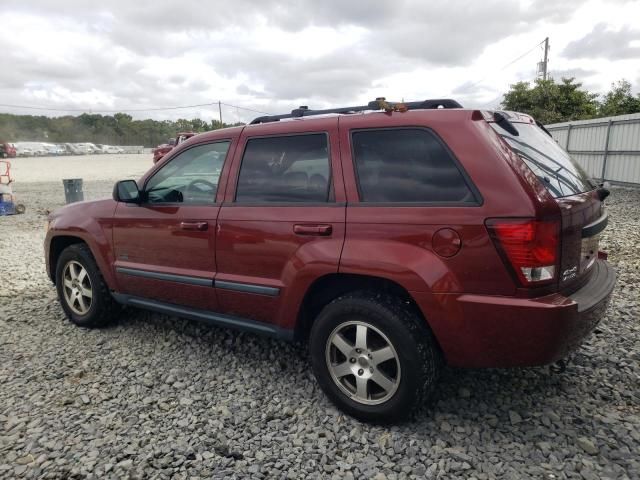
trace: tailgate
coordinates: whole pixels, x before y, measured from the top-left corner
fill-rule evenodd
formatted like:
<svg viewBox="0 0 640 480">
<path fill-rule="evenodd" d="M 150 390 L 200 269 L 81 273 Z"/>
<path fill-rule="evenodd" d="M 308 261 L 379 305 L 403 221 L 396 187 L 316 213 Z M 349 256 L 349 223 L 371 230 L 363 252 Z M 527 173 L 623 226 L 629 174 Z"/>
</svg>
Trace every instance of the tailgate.
<svg viewBox="0 0 640 480">
<path fill-rule="evenodd" d="M 600 234 L 608 224 L 608 216 L 604 208 L 604 204 L 599 198 L 597 191 L 593 191 L 571 196 L 556 199 L 562 213 L 561 242 L 561 263 L 559 275 L 559 290 L 565 292 L 570 292 L 579 288 L 588 280 L 598 255 Z"/>
</svg>

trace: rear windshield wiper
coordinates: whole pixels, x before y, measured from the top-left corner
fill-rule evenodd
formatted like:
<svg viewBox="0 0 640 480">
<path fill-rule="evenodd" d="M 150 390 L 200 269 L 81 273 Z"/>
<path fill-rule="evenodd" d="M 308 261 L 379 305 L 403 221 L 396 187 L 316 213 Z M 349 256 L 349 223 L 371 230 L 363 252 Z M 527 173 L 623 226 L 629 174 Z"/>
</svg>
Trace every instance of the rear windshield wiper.
<svg viewBox="0 0 640 480">
<path fill-rule="evenodd" d="M 551 168 L 549 168 L 558 178 L 561 177 L 567 179 L 567 185 L 575 185 L 575 182 L 571 182 L 568 178 L 563 175 L 560 175 L 559 172 L 564 170 L 566 172 L 571 176 L 580 182 L 582 182 L 581 178 L 552 157 L 537 149 L 529 144 L 513 138 L 510 139 L 510 140 L 524 147 L 529 149 L 539 155 L 549 160 L 550 162 L 559 167 L 556 171 Z M 515 148 L 512 144 L 512 148 L 520 152 L 524 153 L 523 150 Z M 531 158 L 531 155 L 524 154 L 528 157 Z"/>
<path fill-rule="evenodd" d="M 550 137 L 553 138 L 553 137 L 549 131 L 548 131 L 544 125 L 537 120 L 535 120 L 535 124 L 545 133 Z"/>
</svg>

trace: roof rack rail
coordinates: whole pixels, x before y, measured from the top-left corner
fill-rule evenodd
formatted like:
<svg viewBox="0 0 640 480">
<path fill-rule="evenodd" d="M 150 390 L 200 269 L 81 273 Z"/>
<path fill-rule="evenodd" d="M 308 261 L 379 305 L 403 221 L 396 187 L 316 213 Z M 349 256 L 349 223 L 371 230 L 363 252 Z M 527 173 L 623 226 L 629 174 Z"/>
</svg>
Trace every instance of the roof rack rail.
<svg viewBox="0 0 640 480">
<path fill-rule="evenodd" d="M 408 102 L 387 102 L 384 97 L 379 97 L 374 101 L 370 102 L 366 105 L 317 110 L 311 110 L 306 106 L 301 106 L 287 114 L 264 116 L 258 117 L 251 121 L 250 124 L 257 124 L 275 122 L 284 119 L 329 114 L 347 114 L 365 111 L 376 110 L 383 110 L 389 112 L 394 111 L 405 112 L 403 111 L 422 109 L 438 109 L 463 108 L 461 104 L 454 100 L 450 99 L 430 99 L 422 101 Z"/>
</svg>

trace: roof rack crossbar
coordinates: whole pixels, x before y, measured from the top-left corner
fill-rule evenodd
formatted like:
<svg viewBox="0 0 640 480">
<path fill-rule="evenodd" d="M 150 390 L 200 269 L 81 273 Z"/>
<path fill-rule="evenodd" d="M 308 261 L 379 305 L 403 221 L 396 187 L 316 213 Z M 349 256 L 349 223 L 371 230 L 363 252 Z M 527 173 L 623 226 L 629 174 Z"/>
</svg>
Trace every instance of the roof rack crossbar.
<svg viewBox="0 0 640 480">
<path fill-rule="evenodd" d="M 289 114 L 285 114 L 265 116 L 258 117 L 251 121 L 250 124 L 258 124 L 278 121 L 282 119 L 295 118 L 328 114 L 347 114 L 366 111 L 379 110 L 392 111 L 396 109 L 403 111 L 421 109 L 439 109 L 462 108 L 462 105 L 456 101 L 451 99 L 430 99 L 422 101 L 408 102 L 387 102 L 383 96 L 365 105 L 317 110 L 310 110 L 306 105 L 293 110 Z"/>
</svg>

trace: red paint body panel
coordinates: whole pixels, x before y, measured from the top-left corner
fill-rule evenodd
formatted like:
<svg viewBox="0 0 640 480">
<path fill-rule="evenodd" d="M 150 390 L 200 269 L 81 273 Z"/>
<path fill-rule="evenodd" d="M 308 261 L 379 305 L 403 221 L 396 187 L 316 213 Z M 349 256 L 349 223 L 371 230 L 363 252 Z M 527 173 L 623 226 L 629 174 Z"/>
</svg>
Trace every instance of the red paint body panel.
<svg viewBox="0 0 640 480">
<path fill-rule="evenodd" d="M 581 257 L 582 227 L 597 220 L 604 214 L 604 206 L 594 191 L 583 194 L 562 198 L 558 202 L 562 218 L 562 237 L 563 241 L 561 255 L 561 272 L 567 271 L 577 266 L 580 270 L 574 278 L 561 278 L 560 288 L 565 291 L 570 291 L 585 282 L 588 271 L 584 270 L 585 265 Z"/>
<path fill-rule="evenodd" d="M 418 306 L 440 345 L 448 363 L 458 366 L 483 367 L 534 365 L 555 361 L 577 346 L 603 316 L 615 278 L 610 267 L 600 267 L 597 279 L 590 270 L 567 282 L 557 280 L 543 288 L 524 288 L 516 281 L 485 227 L 487 219 L 504 217 L 531 218 L 559 221 L 561 228 L 560 270 L 570 268 L 579 252 L 582 228 L 602 216 L 602 204 L 594 192 L 556 199 L 477 111 L 448 109 L 307 118 L 225 129 L 198 135 L 173 148 L 139 180 L 143 189 L 150 177 L 188 147 L 224 139 L 231 142 L 218 184 L 215 206 L 154 206 L 117 204 L 111 200 L 70 205 L 53 214 L 44 247 L 48 259 L 52 238 L 70 234 L 88 243 L 110 288 L 114 291 L 265 322 L 286 330 L 296 328 L 305 296 L 315 281 L 330 274 L 360 275 L 388 280 L 403 288 Z M 399 205 L 360 203 L 351 148 L 351 132 L 357 129 L 415 127 L 430 129 L 446 144 L 479 194 L 476 206 Z M 245 146 L 250 138 L 322 132 L 328 135 L 334 198 L 327 204 L 244 204 L 235 202 L 236 186 Z M 115 270 L 124 269 L 162 274 L 164 279 L 133 276 Z M 206 230 L 181 228 L 183 221 L 207 226 Z M 600 296 L 585 311 L 584 302 L 591 292 Z M 528 116 L 515 121 L 529 122 Z"/>
<path fill-rule="evenodd" d="M 375 121 L 361 115 L 340 118 L 340 141 L 343 158 L 351 159 L 351 130 L 365 128 L 409 127 L 418 126 L 430 128 L 446 142 L 476 185 L 503 183 L 505 188 L 481 190 L 482 204 L 478 206 L 451 207 L 431 206 L 385 206 L 359 203 L 354 165 L 350 160 L 343 163 L 349 206 L 347 210 L 347 236 L 339 270 L 344 273 L 372 274 L 392 280 L 410 291 L 433 292 L 465 292 L 511 295 L 515 294 L 515 286 L 484 227 L 484 219 L 493 216 L 536 216 L 536 206 L 519 186 L 512 171 L 507 168 L 498 142 L 487 144 L 486 137 L 496 137 L 486 123 L 471 121 L 471 112 L 466 112 L 469 121 L 460 122 L 461 112 L 457 111 L 432 112 L 427 122 L 421 112 L 408 112 L 401 116 L 402 122 L 398 122 L 394 115 L 377 115 Z M 463 241 L 460 251 L 451 258 L 443 258 L 432 251 L 432 235 L 443 227 L 449 227 L 456 231 Z M 455 121 L 456 128 L 452 130 L 451 125 Z"/>
<path fill-rule="evenodd" d="M 119 204 L 114 216 L 113 227 L 113 248 L 115 257 L 114 268 L 119 287 L 121 293 L 205 309 L 216 310 L 218 306 L 214 290 L 207 287 L 183 284 L 177 285 L 173 282 L 128 275 L 117 271 L 118 267 L 138 269 L 158 273 L 197 277 L 210 280 L 212 286 L 216 271 L 215 252 L 215 230 L 219 206 L 150 206 L 130 204 Z M 203 231 L 185 230 L 180 227 L 181 222 L 197 221 L 207 222 L 208 228 Z"/>
<path fill-rule="evenodd" d="M 217 289 L 218 298 L 224 311 L 236 315 L 267 322 L 273 322 L 284 328 L 293 328 L 295 324 L 295 307 L 291 315 L 287 314 L 287 309 L 299 304 L 310 284 L 322 275 L 338 272 L 338 262 L 344 239 L 344 207 L 326 207 L 308 208 L 288 207 L 272 208 L 273 212 L 266 211 L 261 207 L 223 207 L 219 218 L 218 247 L 218 269 L 217 280 L 245 283 L 280 288 L 279 296 L 268 296 Z M 310 217 L 319 222 L 332 225 L 333 231 L 330 237 L 296 235 L 292 229 L 295 224 L 309 222 Z"/>
<path fill-rule="evenodd" d="M 337 273 L 345 232 L 345 199 L 337 131 L 337 119 L 330 120 L 281 123 L 269 125 L 259 128 L 246 128 L 241 137 L 230 173 L 230 180 L 218 221 L 217 249 L 218 267 L 217 280 L 245 283 L 280 288 L 280 295 L 269 296 L 218 289 L 217 293 L 222 309 L 227 313 L 275 324 L 283 328 L 294 328 L 299 308 L 305 293 L 314 280 L 329 273 Z M 335 202 L 319 205 L 247 205 L 234 203 L 236 190 L 235 180 L 238 175 L 245 145 L 250 138 L 306 132 L 325 132 L 329 137 L 329 147 Z M 324 225 L 332 227 L 330 235 L 322 236 L 295 234 L 295 225 Z"/>
<path fill-rule="evenodd" d="M 112 230 L 113 218 L 117 203 L 111 199 L 89 202 L 79 202 L 68 205 L 50 214 L 49 219 L 49 228 L 44 242 L 46 266 L 50 278 L 54 279 L 55 273 L 55 268 L 51 268 L 50 259 L 51 242 L 54 237 L 61 236 L 77 237 L 86 243 L 90 247 L 107 285 L 115 291 L 118 287 L 117 281 L 113 273 L 112 265 L 115 260 L 112 245 Z"/>
<path fill-rule="evenodd" d="M 428 319 L 449 365 L 463 367 L 494 367 L 543 365 L 559 360 L 578 347 L 597 325 L 603 316 L 610 299 L 610 290 L 595 306 L 580 312 L 580 305 L 570 297 L 557 293 L 529 299 L 513 297 L 461 294 L 440 294 L 430 295 L 423 292 L 410 292 L 422 310 L 430 312 Z"/>
</svg>

